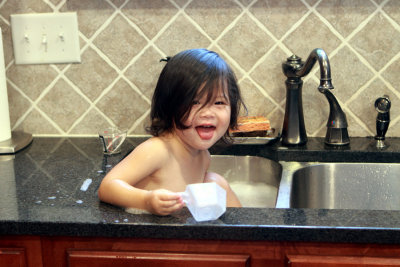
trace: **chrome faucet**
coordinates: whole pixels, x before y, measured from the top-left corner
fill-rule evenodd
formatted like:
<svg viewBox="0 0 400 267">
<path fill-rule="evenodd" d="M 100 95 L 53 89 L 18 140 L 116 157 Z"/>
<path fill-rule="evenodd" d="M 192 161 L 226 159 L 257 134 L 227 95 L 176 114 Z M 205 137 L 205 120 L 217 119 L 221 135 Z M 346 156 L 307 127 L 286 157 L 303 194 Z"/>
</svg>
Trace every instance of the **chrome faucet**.
<svg viewBox="0 0 400 267">
<path fill-rule="evenodd" d="M 304 63 L 299 56 L 293 55 L 286 60 L 282 65 L 283 72 L 287 78 L 286 82 L 286 103 L 284 120 L 282 132 L 282 144 L 287 145 L 302 145 L 308 141 L 304 123 L 304 119 L 302 103 L 302 89 L 303 81 L 300 79 L 309 73 L 318 59 L 320 69 L 320 83 L 318 90 L 325 95 L 329 103 L 330 108 L 330 112 L 327 124 L 327 131 L 325 139 L 325 143 L 329 145 L 345 145 L 349 144 L 349 138 L 347 128 L 347 121 L 346 116 L 335 97 L 330 90 L 334 88 L 331 82 L 330 64 L 327 55 L 323 49 L 317 48 L 312 51 Z"/>
</svg>

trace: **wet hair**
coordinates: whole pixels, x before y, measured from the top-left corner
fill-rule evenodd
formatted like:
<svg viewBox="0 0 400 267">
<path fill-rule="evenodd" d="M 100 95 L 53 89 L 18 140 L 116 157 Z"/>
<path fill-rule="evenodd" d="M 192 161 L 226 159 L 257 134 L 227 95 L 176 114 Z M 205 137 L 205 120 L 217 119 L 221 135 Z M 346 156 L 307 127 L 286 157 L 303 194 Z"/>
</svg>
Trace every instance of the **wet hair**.
<svg viewBox="0 0 400 267">
<path fill-rule="evenodd" d="M 153 95 L 150 115 L 151 121 L 151 126 L 147 128 L 147 131 L 154 136 L 158 136 L 165 132 L 169 132 L 173 130 L 174 126 L 179 129 L 185 129 L 189 127 L 183 123 L 188 117 L 195 99 L 198 99 L 207 94 L 205 106 L 216 96 L 218 89 L 226 87 L 227 96 L 224 95 L 229 101 L 231 108 L 231 114 L 229 127 L 234 129 L 237 125 L 237 119 L 239 114 L 240 108 L 243 104 L 236 78 L 232 70 L 228 65 L 217 53 L 204 49 L 191 49 L 183 51 L 172 57 L 161 60 L 167 62 L 160 75 Z M 229 136 L 228 130 L 224 136 Z"/>
</svg>

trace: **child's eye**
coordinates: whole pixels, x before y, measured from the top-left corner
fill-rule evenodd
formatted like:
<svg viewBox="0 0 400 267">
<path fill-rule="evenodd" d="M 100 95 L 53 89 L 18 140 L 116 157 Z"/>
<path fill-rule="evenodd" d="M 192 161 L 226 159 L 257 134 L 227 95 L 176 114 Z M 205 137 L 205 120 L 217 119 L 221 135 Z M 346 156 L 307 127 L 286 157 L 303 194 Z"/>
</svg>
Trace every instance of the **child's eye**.
<svg viewBox="0 0 400 267">
<path fill-rule="evenodd" d="M 198 100 L 194 100 L 192 104 L 195 105 L 199 105 L 200 103 L 200 101 Z"/>
<path fill-rule="evenodd" d="M 216 101 L 215 104 L 218 105 L 225 105 L 228 104 L 224 101 Z"/>
</svg>

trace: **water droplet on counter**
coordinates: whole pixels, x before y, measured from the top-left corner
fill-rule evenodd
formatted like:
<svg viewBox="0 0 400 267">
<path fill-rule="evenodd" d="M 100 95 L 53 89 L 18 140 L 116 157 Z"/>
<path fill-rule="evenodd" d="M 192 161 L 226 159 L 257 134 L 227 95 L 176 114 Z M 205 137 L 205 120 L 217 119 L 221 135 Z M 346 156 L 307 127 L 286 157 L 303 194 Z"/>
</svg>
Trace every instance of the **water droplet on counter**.
<svg viewBox="0 0 400 267">
<path fill-rule="evenodd" d="M 82 204 L 84 202 L 81 200 L 77 200 L 76 203 L 78 204 Z"/>
<path fill-rule="evenodd" d="M 38 204 L 41 204 L 43 202 L 39 200 L 34 203 Z"/>
<path fill-rule="evenodd" d="M 104 167 L 108 168 L 111 168 L 113 166 L 109 164 Z"/>
<path fill-rule="evenodd" d="M 102 170 L 98 170 L 97 173 L 104 173 L 104 171 Z"/>
<path fill-rule="evenodd" d="M 130 221 L 127 219 L 122 220 L 125 222 L 126 222 Z"/>
<path fill-rule="evenodd" d="M 56 199 L 56 196 L 51 196 L 47 198 L 50 199 L 48 200 Z"/>
<path fill-rule="evenodd" d="M 118 219 L 113 222 L 118 223 L 119 223 L 119 220 Z"/>
</svg>

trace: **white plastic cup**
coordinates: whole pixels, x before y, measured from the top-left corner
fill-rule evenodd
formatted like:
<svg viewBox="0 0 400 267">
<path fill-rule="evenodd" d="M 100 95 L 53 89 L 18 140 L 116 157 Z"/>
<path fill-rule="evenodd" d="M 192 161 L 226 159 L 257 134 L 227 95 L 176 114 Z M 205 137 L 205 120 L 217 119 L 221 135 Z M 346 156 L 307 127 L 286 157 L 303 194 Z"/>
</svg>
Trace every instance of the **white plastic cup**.
<svg viewBox="0 0 400 267">
<path fill-rule="evenodd" d="M 225 213 L 226 209 L 226 191 L 216 183 L 212 182 L 213 183 L 205 183 L 191 184 L 187 185 L 185 192 L 180 192 L 182 198 L 192 215 L 196 221 L 205 221 L 214 220 L 218 219 L 221 215 Z"/>
</svg>

